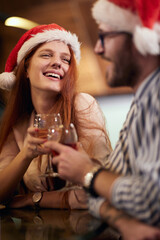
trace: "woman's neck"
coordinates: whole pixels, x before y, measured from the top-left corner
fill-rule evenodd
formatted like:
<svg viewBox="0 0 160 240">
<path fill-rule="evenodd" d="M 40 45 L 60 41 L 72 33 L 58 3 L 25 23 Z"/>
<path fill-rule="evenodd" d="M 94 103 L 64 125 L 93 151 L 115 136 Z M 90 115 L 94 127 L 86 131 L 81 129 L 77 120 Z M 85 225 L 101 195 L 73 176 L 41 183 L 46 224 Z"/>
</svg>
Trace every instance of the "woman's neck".
<svg viewBox="0 0 160 240">
<path fill-rule="evenodd" d="M 39 113 L 48 113 L 53 106 L 56 101 L 57 95 L 54 96 L 53 93 L 51 96 L 48 91 L 48 93 L 40 92 L 42 93 L 34 94 L 32 92 L 32 99 L 33 105 L 35 109 L 36 112 Z"/>
</svg>

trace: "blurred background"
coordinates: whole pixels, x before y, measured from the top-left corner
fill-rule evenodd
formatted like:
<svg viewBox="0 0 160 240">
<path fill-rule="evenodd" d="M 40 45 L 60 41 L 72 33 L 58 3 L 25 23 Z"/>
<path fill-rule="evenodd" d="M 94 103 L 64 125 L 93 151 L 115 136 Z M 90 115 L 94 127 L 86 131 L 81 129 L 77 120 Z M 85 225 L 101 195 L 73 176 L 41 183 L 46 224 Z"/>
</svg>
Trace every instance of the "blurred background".
<svg viewBox="0 0 160 240">
<path fill-rule="evenodd" d="M 76 33 L 81 43 L 81 59 L 79 67 L 79 73 L 78 90 L 93 95 L 99 103 L 105 115 L 107 128 L 108 130 L 113 148 L 118 138 L 119 131 L 124 121 L 132 100 L 132 91 L 128 88 L 120 88 L 112 89 L 107 86 L 105 78 L 105 74 L 107 63 L 98 56 L 95 55 L 93 49 L 98 35 L 97 32 L 97 27 L 91 15 L 91 8 L 94 2 L 93 0 L 13 0 L 1 0 L 0 5 L 0 72 L 4 72 L 5 63 L 10 52 L 17 42 L 20 37 L 26 30 L 22 28 L 14 27 L 5 25 L 5 20 L 9 17 L 16 16 L 28 19 L 38 24 L 43 24 L 56 23 L 62 26 L 69 31 Z"/>
</svg>

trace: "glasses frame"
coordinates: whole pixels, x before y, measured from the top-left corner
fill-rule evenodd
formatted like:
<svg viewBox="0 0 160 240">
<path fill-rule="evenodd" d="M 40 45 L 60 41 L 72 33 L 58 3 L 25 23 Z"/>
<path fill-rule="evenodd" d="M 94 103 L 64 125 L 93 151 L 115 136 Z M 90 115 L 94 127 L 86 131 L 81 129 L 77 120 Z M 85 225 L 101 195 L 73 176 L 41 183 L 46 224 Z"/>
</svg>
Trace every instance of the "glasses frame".
<svg viewBox="0 0 160 240">
<path fill-rule="evenodd" d="M 124 31 L 112 31 L 108 32 L 101 32 L 97 35 L 100 37 L 98 37 L 101 43 L 102 48 L 104 48 L 104 39 L 107 38 L 112 38 L 117 36 L 123 34 L 127 35 L 132 36 L 132 34 L 128 32 Z"/>
</svg>

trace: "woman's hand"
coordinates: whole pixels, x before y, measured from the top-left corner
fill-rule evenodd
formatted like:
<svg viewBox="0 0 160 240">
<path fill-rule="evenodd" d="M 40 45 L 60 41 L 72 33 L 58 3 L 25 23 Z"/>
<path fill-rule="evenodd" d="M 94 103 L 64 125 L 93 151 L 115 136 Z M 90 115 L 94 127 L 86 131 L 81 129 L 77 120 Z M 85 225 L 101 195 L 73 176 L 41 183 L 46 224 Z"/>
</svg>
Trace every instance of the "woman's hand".
<svg viewBox="0 0 160 240">
<path fill-rule="evenodd" d="M 38 138 L 38 133 L 39 129 L 33 127 L 29 127 L 27 131 L 27 136 L 24 143 L 24 147 L 23 147 L 22 151 L 24 151 L 25 157 L 31 159 L 32 159 L 38 156 L 39 155 L 41 155 L 47 153 L 44 147 L 43 148 L 43 144 L 47 139 L 48 138 L 44 139 Z"/>
<path fill-rule="evenodd" d="M 68 200 L 71 210 L 72 209 L 87 209 L 87 201 L 88 199 L 86 194 L 84 190 L 82 189 L 76 189 L 69 191 Z"/>
</svg>

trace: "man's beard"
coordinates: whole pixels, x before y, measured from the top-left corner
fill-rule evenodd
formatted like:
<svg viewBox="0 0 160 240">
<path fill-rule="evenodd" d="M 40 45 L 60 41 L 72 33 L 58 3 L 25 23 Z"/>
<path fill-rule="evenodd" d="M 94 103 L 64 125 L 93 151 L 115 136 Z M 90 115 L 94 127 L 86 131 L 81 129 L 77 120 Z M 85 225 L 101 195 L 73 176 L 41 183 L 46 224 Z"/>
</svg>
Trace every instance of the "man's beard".
<svg viewBox="0 0 160 240">
<path fill-rule="evenodd" d="M 112 76 L 110 76 L 110 80 L 108 75 L 106 72 L 106 79 L 108 79 L 108 85 L 111 87 L 123 87 L 125 86 L 130 87 L 134 87 L 136 84 L 140 73 L 140 69 L 137 63 L 135 58 L 132 53 L 131 49 L 122 49 L 122 51 L 118 53 L 117 58 L 110 64 L 113 64 Z"/>
</svg>

